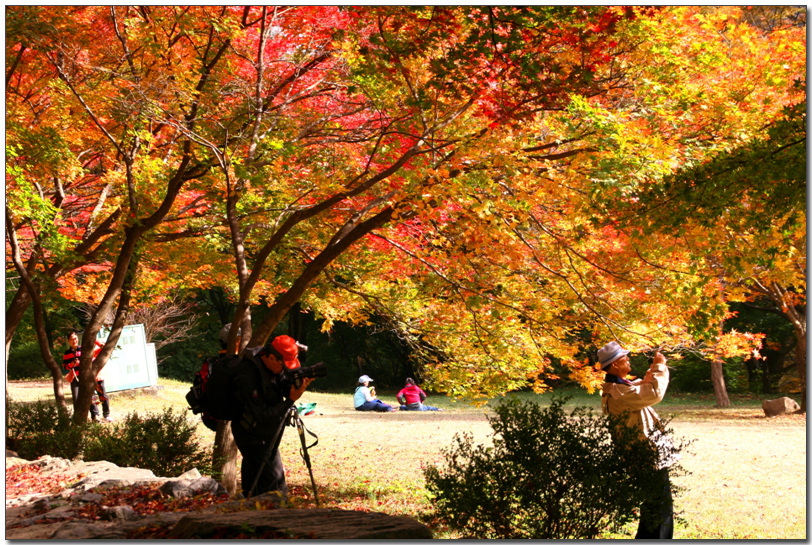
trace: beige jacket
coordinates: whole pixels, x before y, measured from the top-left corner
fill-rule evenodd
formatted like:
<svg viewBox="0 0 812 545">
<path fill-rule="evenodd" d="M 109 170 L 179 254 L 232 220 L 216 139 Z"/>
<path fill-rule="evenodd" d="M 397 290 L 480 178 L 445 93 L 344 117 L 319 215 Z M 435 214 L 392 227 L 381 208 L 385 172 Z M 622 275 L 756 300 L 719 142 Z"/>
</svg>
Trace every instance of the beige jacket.
<svg viewBox="0 0 812 545">
<path fill-rule="evenodd" d="M 631 386 L 623 384 L 609 383 L 603 383 L 602 406 L 604 414 L 619 415 L 625 411 L 629 411 L 626 424 L 640 430 L 642 434 L 656 446 L 660 452 L 660 459 L 657 465 L 658 469 L 670 467 L 681 458 L 679 453 L 673 451 L 673 444 L 669 436 L 662 433 L 662 427 L 660 418 L 652 406 L 663 400 L 669 380 L 669 371 L 665 364 L 655 364 L 651 367 L 652 381 L 643 384 L 641 379 L 636 379 Z"/>
<path fill-rule="evenodd" d="M 637 427 L 647 438 L 651 439 L 654 432 L 659 429 L 660 418 L 652 406 L 663 400 L 669 380 L 669 371 L 665 364 L 654 364 L 651 368 L 653 381 L 643 384 L 641 379 L 636 379 L 631 386 L 623 384 L 607 383 L 602 384 L 602 406 L 604 414 L 619 415 L 625 411 L 630 411 L 626 424 L 631 427 Z"/>
</svg>

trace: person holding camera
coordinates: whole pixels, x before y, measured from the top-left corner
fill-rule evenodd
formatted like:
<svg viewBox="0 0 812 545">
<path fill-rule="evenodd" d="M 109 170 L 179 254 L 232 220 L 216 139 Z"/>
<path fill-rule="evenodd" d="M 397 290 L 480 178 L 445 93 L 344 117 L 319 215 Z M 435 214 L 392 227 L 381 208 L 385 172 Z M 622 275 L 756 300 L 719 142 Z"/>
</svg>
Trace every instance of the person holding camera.
<svg viewBox="0 0 812 545">
<path fill-rule="evenodd" d="M 246 349 L 232 380 L 232 387 L 241 411 L 241 418 L 232 420 L 232 431 L 235 442 L 243 458 L 241 471 L 242 489 L 245 497 L 276 491 L 286 500 L 288 490 L 282 461 L 277 445 L 272 445 L 278 429 L 281 433 L 287 412 L 302 395 L 314 378 L 310 377 L 294 379 L 285 373 L 285 369 L 298 369 L 300 365 L 298 359 L 299 346 L 294 339 L 286 335 L 277 337 L 267 346 Z M 251 490 L 256 479 L 256 487 Z"/>
<path fill-rule="evenodd" d="M 643 379 L 628 380 L 631 369 L 628 350 L 623 349 L 617 342 L 612 341 L 601 348 L 598 352 L 599 365 L 606 374 L 602 390 L 602 408 L 604 413 L 616 416 L 626 415 L 626 426 L 637 429 L 642 437 L 649 441 L 656 447 L 658 442 L 665 439 L 660 419 L 652 406 L 663 400 L 669 381 L 669 371 L 666 365 L 666 359 L 660 352 L 656 353 L 651 365 Z M 657 497 L 645 502 L 641 505 L 639 526 L 635 539 L 671 539 L 673 535 L 673 501 L 669 473 L 666 461 L 662 461 L 660 466 L 651 469 L 657 472 L 657 477 L 662 481 L 661 494 Z"/>
<path fill-rule="evenodd" d="M 369 384 L 373 379 L 366 375 L 362 375 L 358 380 L 354 396 L 354 404 L 355 410 L 360 411 L 392 412 L 397 410 L 396 408 L 383 402 L 377 398 L 374 391 L 374 387 L 370 387 Z"/>
<path fill-rule="evenodd" d="M 440 411 L 441 409 L 423 404 L 427 396 L 423 390 L 417 386 L 412 378 L 407 378 L 405 387 L 399 391 L 396 397 L 398 401 L 401 405 L 399 410 L 432 411 Z"/>
</svg>

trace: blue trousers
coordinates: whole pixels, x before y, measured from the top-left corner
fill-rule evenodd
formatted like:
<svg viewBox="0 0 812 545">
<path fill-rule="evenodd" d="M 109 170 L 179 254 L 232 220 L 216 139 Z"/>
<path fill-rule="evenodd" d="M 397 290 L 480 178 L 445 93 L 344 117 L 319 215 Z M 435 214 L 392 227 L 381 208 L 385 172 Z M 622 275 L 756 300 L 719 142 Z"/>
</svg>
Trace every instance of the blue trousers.
<svg viewBox="0 0 812 545">
<path fill-rule="evenodd" d="M 422 403 L 412 403 L 414 404 L 401 405 L 400 410 L 428 411 L 437 411 L 440 410 L 436 407 L 425 405 Z"/>
<path fill-rule="evenodd" d="M 365 403 L 355 408 L 356 410 L 361 411 L 391 412 L 395 410 L 393 407 L 377 399 L 374 400 L 365 402 Z"/>
</svg>

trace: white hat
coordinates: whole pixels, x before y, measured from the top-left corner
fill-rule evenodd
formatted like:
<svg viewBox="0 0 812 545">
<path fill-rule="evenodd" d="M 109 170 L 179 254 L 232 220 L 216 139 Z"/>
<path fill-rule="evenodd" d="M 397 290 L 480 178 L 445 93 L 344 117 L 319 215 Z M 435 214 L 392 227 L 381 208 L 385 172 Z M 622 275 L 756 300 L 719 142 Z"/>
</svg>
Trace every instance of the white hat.
<svg viewBox="0 0 812 545">
<path fill-rule="evenodd" d="M 358 380 L 358 383 L 371 382 L 374 380 L 370 378 L 370 377 L 366 375 L 362 375 Z"/>
<path fill-rule="evenodd" d="M 624 349 L 615 341 L 611 341 L 600 349 L 598 352 L 598 357 L 601 369 L 605 369 L 615 361 L 620 358 L 630 353 L 630 351 Z"/>
</svg>

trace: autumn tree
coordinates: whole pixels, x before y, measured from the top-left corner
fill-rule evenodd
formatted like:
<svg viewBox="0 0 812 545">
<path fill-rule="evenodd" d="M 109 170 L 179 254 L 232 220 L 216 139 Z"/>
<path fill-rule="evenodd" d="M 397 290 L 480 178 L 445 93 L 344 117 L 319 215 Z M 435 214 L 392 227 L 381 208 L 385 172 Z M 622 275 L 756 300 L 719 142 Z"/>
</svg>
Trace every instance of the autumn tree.
<svg viewBox="0 0 812 545">
<path fill-rule="evenodd" d="M 590 190 L 593 223 L 620 232 L 639 254 L 626 263 L 649 263 L 654 274 L 675 274 L 690 282 L 674 291 L 656 290 L 656 298 L 672 299 L 661 320 L 674 324 L 674 313 L 684 316 L 685 342 L 668 342 L 666 346 L 698 351 L 711 355 L 746 354 L 758 345 L 758 338 L 730 334 L 722 336 L 720 325 L 735 294 L 721 262 L 740 259 L 742 241 L 734 236 L 727 218 L 737 215 L 734 208 L 724 208 L 748 192 L 747 185 L 733 184 L 733 178 L 708 181 L 703 192 L 692 182 L 672 180 L 671 173 L 680 170 L 688 171 L 763 138 L 765 128 L 780 119 L 783 107 L 797 103 L 803 95 L 793 82 L 803 74 L 803 28 L 790 24 L 765 30 L 746 23 L 746 11 L 739 8 L 670 8 L 648 22 L 647 43 L 636 50 L 635 76 L 622 102 L 609 105 L 591 99 L 577 102 L 578 115 L 568 122 L 579 121 L 578 130 L 589 129 L 586 145 L 597 151 L 581 158 L 578 168 L 593 180 Z M 784 209 L 765 207 L 761 218 L 766 224 L 783 223 Z M 707 204 L 714 211 L 694 218 L 696 200 Z M 755 160 L 751 168 L 761 170 L 770 166 Z"/>
<path fill-rule="evenodd" d="M 195 157 L 195 144 L 182 133 L 193 128 L 208 105 L 205 91 L 221 62 L 230 38 L 219 26 L 216 11 L 193 16 L 194 8 L 169 9 L 152 18 L 150 8 L 105 7 L 50 8 L 18 7 L 15 17 L 28 22 L 18 35 L 11 34 L 9 40 L 26 53 L 14 57 L 17 71 L 25 62 L 42 66 L 41 77 L 47 80 L 42 104 L 59 106 L 43 108 L 42 119 L 60 118 L 69 128 L 80 127 L 82 139 L 68 138 L 66 147 L 73 157 L 94 153 L 105 181 L 111 183 L 110 196 L 102 205 L 102 214 L 121 208 L 123 220 L 117 227 L 115 251 L 110 256 L 108 275 L 100 285 L 98 307 L 88 323 L 82 339 L 83 358 L 80 375 L 80 387 L 74 419 L 77 424 L 86 420 L 95 376 L 109 358 L 124 324 L 146 236 L 172 211 L 186 183 L 204 176 L 212 165 Z M 93 344 L 106 316 L 115 308 L 115 318 L 107 342 L 95 361 L 91 361 Z M 177 116 L 172 125 L 155 117 L 164 103 L 171 103 Z M 24 146 L 19 155 L 34 163 L 35 159 Z"/>
<path fill-rule="evenodd" d="M 708 241 L 705 252 L 707 267 L 717 272 L 728 300 L 743 301 L 758 298 L 769 301 L 792 325 L 796 337 L 795 362 L 802 388 L 802 410 L 805 410 L 806 372 L 806 102 L 802 101 L 786 109 L 784 116 L 769 125 L 763 133 L 741 147 L 714 157 L 711 161 L 679 173 L 657 189 L 650 205 L 659 218 L 668 217 L 662 224 L 690 226 L 706 234 Z"/>
<path fill-rule="evenodd" d="M 111 185 L 99 175 L 99 156 L 94 150 L 93 138 L 83 125 L 64 112 L 52 115 L 61 105 L 52 93 L 53 71 L 44 58 L 37 56 L 34 43 L 41 29 L 26 9 L 10 8 L 7 13 L 6 130 L 6 191 L 7 273 L 21 280 L 6 309 L 6 359 L 15 330 L 32 301 L 42 356 L 53 376 L 55 397 L 59 403 L 64 403 L 60 367 L 53 359 L 45 333 L 43 307 L 39 299 L 43 291 L 53 290 L 53 281 L 74 269 L 102 259 L 105 254 L 104 242 L 113 232 L 121 213 L 121 208 L 105 206 Z M 73 153 L 71 145 L 80 152 Z"/>
</svg>

